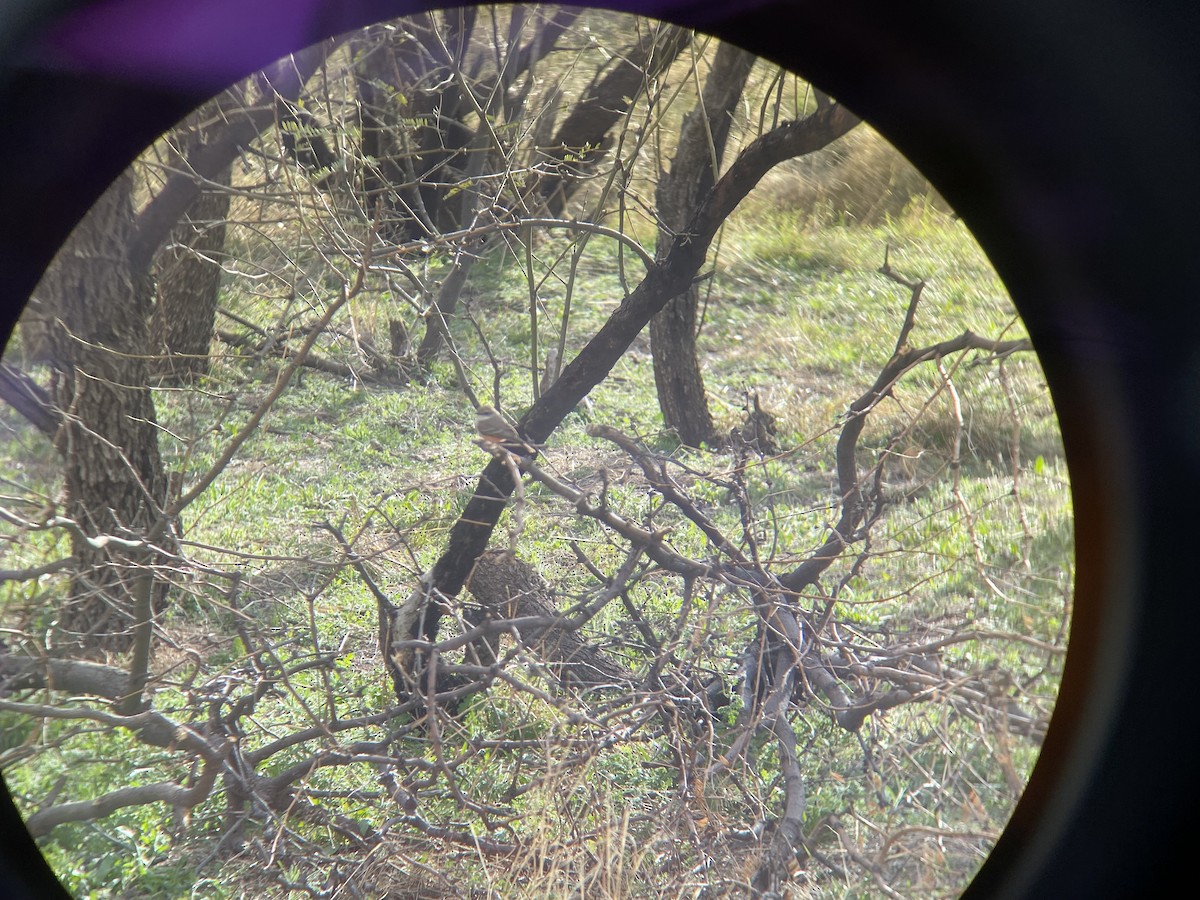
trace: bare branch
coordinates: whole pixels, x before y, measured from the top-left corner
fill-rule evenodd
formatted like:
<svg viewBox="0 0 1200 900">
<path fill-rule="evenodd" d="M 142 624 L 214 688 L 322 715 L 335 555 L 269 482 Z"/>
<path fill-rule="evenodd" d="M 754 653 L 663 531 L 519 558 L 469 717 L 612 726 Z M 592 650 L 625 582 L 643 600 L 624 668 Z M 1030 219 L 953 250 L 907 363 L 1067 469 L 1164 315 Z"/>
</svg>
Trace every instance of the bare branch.
<svg viewBox="0 0 1200 900">
<path fill-rule="evenodd" d="M 62 422 L 62 414 L 54 405 L 51 397 L 31 378 L 9 363 L 0 363 L 0 396 L 48 438 L 53 438 Z"/>
<path fill-rule="evenodd" d="M 24 823 L 33 837 L 42 837 L 58 826 L 72 822 L 89 821 L 105 817 L 122 808 L 153 803 L 163 803 L 189 809 L 204 801 L 211 793 L 220 764 L 220 758 L 206 758 L 202 764 L 199 777 L 190 788 L 173 782 L 165 782 L 120 788 L 92 800 L 71 802 L 38 810 L 27 817 Z"/>
</svg>

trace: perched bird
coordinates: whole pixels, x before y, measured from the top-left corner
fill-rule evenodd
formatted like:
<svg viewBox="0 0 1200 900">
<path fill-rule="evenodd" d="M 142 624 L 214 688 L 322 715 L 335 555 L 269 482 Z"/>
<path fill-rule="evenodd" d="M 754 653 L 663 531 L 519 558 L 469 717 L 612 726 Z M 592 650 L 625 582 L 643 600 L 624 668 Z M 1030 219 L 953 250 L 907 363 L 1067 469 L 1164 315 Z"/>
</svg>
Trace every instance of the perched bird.
<svg viewBox="0 0 1200 900">
<path fill-rule="evenodd" d="M 488 443 L 500 445 L 511 452 L 518 453 L 527 452 L 531 449 L 527 443 L 522 440 L 515 430 L 501 415 L 496 409 L 486 403 L 477 408 L 476 421 L 476 429 L 480 437 Z"/>
</svg>

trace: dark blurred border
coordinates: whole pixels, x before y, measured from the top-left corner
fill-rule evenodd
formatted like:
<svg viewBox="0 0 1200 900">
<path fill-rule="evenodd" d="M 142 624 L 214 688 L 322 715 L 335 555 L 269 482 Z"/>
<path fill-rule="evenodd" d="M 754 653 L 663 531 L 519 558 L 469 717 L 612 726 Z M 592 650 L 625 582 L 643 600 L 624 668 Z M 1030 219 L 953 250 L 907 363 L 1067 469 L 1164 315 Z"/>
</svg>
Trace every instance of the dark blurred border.
<svg viewBox="0 0 1200 900">
<path fill-rule="evenodd" d="M 867 117 L 926 173 L 974 231 L 1014 296 L 1041 356 L 1060 416 L 1075 493 L 1079 565 L 1074 624 L 1062 696 L 1033 779 L 993 855 L 968 892 L 968 897 L 1097 898 L 1170 896 L 1193 879 L 1191 850 L 1198 796 L 1193 664 L 1200 602 L 1194 522 L 1200 505 L 1200 229 L 1195 220 L 1200 204 L 1200 7 L 1177 0 L 1148 5 L 1134 0 L 937 0 L 922 7 L 878 0 L 625 1 L 602 4 L 695 25 L 790 66 Z M 321 37 L 421 8 L 400 0 L 0 0 L 0 324 L 4 335 L 60 242 L 102 189 L 147 143 L 203 99 L 250 71 Z M 0 898 L 61 896 L 5 794 L 0 799 Z"/>
</svg>

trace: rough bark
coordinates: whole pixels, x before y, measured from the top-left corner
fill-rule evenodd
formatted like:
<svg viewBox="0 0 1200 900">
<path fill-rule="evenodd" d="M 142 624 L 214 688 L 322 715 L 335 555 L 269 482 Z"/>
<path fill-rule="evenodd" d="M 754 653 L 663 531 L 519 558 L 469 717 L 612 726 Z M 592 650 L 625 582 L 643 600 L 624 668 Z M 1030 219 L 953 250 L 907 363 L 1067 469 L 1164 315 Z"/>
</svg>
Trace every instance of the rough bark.
<svg viewBox="0 0 1200 900">
<path fill-rule="evenodd" d="M 257 81 L 264 103 L 240 109 L 190 147 L 178 170 L 171 175 L 158 193 L 138 212 L 134 228 L 130 231 L 127 257 L 130 281 L 144 279 L 160 249 L 211 182 L 221 181 L 234 160 L 262 131 L 288 115 L 287 103 L 298 98 L 305 83 L 323 61 L 336 41 L 311 47 L 279 62 L 258 76 Z M 23 360 L 27 362 L 54 362 L 49 332 L 54 325 L 55 310 L 44 302 L 41 290 L 34 290 L 20 321 Z M 189 345 L 198 345 L 199 326 L 194 324 L 183 329 L 190 335 Z M 195 213 L 193 221 L 202 221 L 204 217 Z"/>
<path fill-rule="evenodd" d="M 297 97 L 304 83 L 322 62 L 331 44 L 319 45 L 281 61 L 257 78 L 264 103 L 228 119 L 213 138 L 188 152 L 186 169 L 173 174 L 135 219 L 132 206 L 132 175 L 123 174 L 76 228 L 35 293 L 53 375 L 49 394 L 62 419 L 53 441 L 64 460 L 64 492 L 75 558 L 80 562 L 59 619 L 60 648 L 126 650 L 132 643 L 132 625 L 148 626 L 149 609 L 165 602 L 165 584 L 150 567 L 156 557 L 145 538 L 160 539 L 169 532 L 160 512 L 166 484 L 158 449 L 154 405 L 149 391 L 146 350 L 150 343 L 150 264 L 159 248 L 202 192 L 204 184 L 217 178 L 260 132 L 277 121 L 282 104 Z"/>
<path fill-rule="evenodd" d="M 63 458 L 66 515 L 79 526 L 72 530 L 73 551 L 79 565 L 59 621 L 64 640 L 88 647 L 128 648 L 133 621 L 132 598 L 153 557 L 148 549 L 112 540 L 113 536 L 137 543 L 158 521 L 166 481 L 158 448 L 153 399 L 147 387 L 146 359 L 149 282 L 130 275 L 128 251 L 134 225 L 131 197 L 134 177 L 127 171 L 110 188 L 76 228 L 48 270 L 38 291 L 51 314 L 49 336 L 54 368 L 50 393 L 63 418 L 53 440 Z"/>
<path fill-rule="evenodd" d="M 230 185 L 232 166 L 227 165 L 206 182 L 182 221 L 174 228 L 166 245 L 157 256 L 157 296 L 151 328 L 153 346 L 161 356 L 155 362 L 156 374 L 177 381 L 185 382 L 208 372 L 210 344 L 212 340 L 222 271 L 220 261 L 224 249 L 227 219 L 231 197 L 226 188 Z M 219 97 L 201 107 L 191 118 L 190 128 L 180 129 L 179 140 L 186 142 L 173 167 L 185 168 L 187 158 L 194 156 L 217 135 L 224 120 Z"/>
<path fill-rule="evenodd" d="M 662 174 L 656 194 L 659 220 L 659 247 L 669 246 L 671 238 L 686 225 L 713 184 L 726 147 L 734 112 L 756 57 L 732 44 L 720 44 L 698 105 L 684 119 L 670 172 Z M 699 286 L 693 283 L 673 298 L 650 322 L 650 336 L 658 401 L 666 426 L 674 428 L 683 444 L 695 447 L 714 439 L 714 424 L 707 403 L 697 348 L 697 311 L 699 304 Z"/>
<path fill-rule="evenodd" d="M 496 196 L 481 193 L 482 177 L 496 157 L 509 151 L 497 144 L 494 123 L 519 117 L 532 77 L 531 68 L 547 54 L 580 12 L 562 9 L 540 23 L 527 43 L 519 43 L 526 12 L 518 7 L 512 11 L 507 41 L 494 47 L 495 70 L 481 75 L 483 54 L 468 54 L 475 25 L 475 10 L 460 10 L 417 17 L 406 30 L 370 33 L 356 43 L 356 84 L 362 128 L 362 208 L 373 211 L 387 240 L 433 239 L 438 235 L 475 224 L 480 210 L 495 203 Z M 426 312 L 425 332 L 415 355 L 419 368 L 426 372 L 447 342 L 446 322 L 458 309 L 460 295 L 484 242 L 479 238 L 458 248 L 452 267 Z M 520 75 L 527 75 L 525 93 L 512 90 Z"/>
</svg>

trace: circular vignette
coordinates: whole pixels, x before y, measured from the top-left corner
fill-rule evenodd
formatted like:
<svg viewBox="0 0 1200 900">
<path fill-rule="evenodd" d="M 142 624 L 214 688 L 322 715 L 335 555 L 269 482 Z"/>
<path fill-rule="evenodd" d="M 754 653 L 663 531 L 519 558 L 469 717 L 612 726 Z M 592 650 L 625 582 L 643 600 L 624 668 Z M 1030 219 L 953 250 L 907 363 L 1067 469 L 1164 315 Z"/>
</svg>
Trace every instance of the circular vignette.
<svg viewBox="0 0 1200 900">
<path fill-rule="evenodd" d="M 1183 851 L 1197 792 L 1187 774 L 1195 725 L 1172 686 L 1185 683 L 1197 613 L 1184 521 L 1200 491 L 1200 443 L 1193 434 L 1200 400 L 1199 305 L 1189 300 L 1196 228 L 1187 218 L 1200 204 L 1194 157 L 1200 134 L 1193 108 L 1200 75 L 1190 39 L 1200 28 L 1200 10 L 1180 3 L 1148 9 L 1132 0 L 1062 0 L 1055 4 L 936 3 L 921 12 L 879 0 L 748 0 L 734 9 L 710 0 L 626 0 L 594 4 L 697 26 L 792 68 L 863 115 L 926 174 L 971 228 L 1009 289 L 1038 350 L 1058 410 L 1074 491 L 1078 564 L 1074 621 L 1061 695 L 1041 757 L 1010 824 L 966 896 L 1094 897 L 1151 896 L 1183 876 L 1190 859 Z M 5 338 L 29 293 L 70 229 L 107 185 L 145 145 L 204 99 L 249 72 L 323 37 L 435 5 L 399 0 L 75 0 L 18 0 L 0 11 L 0 309 Z M 54 896 L 56 885 L 5 793 L 0 888 L 4 896 Z"/>
</svg>

